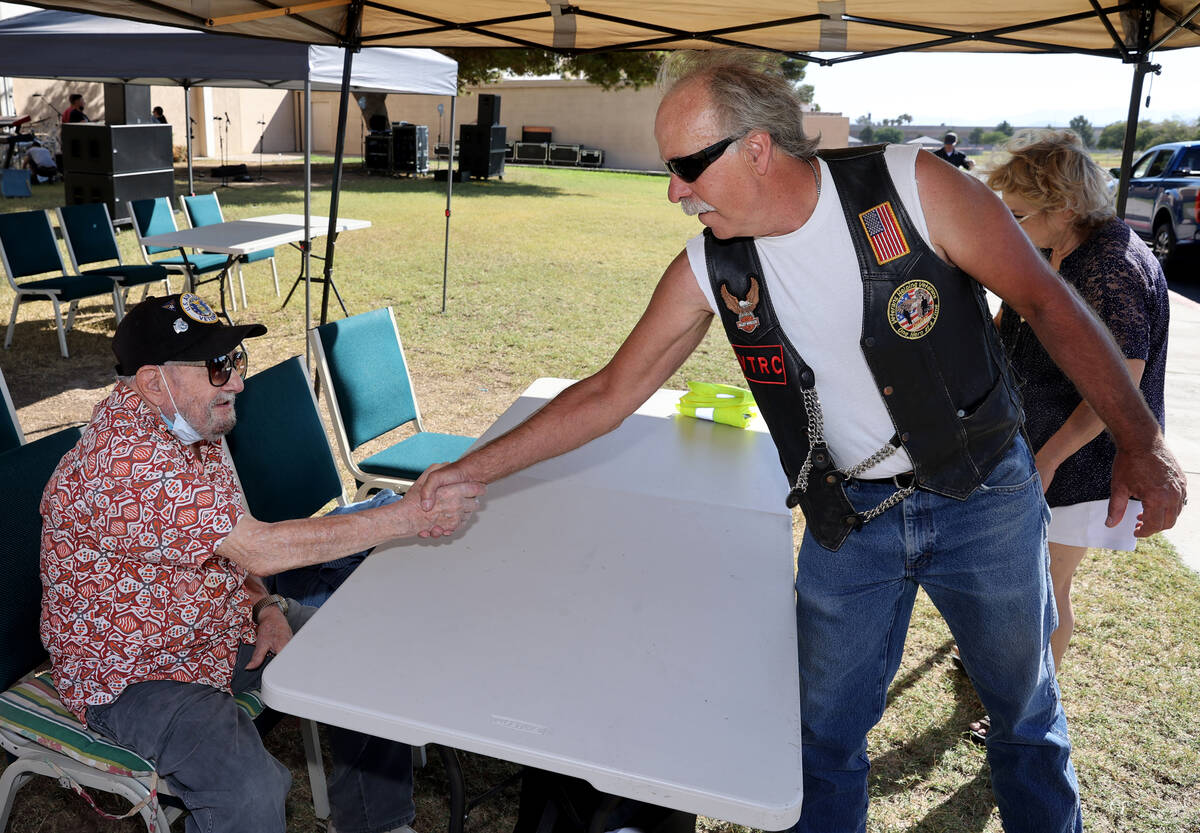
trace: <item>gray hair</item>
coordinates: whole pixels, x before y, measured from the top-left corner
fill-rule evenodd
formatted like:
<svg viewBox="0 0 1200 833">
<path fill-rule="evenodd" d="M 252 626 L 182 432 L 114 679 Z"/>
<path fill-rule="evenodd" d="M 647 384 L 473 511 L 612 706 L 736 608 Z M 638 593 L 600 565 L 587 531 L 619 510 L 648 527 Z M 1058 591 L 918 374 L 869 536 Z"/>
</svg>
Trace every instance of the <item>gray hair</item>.
<svg viewBox="0 0 1200 833">
<path fill-rule="evenodd" d="M 665 94 L 690 81 L 705 81 L 718 119 L 727 135 L 740 137 L 753 130 L 764 130 L 783 152 L 798 159 L 815 156 L 820 137 L 810 138 L 804 133 L 801 101 L 793 84 L 785 78 L 780 69 L 781 58 L 774 54 L 745 49 L 714 49 L 673 52 L 665 59 L 660 69 L 658 81 Z"/>
</svg>

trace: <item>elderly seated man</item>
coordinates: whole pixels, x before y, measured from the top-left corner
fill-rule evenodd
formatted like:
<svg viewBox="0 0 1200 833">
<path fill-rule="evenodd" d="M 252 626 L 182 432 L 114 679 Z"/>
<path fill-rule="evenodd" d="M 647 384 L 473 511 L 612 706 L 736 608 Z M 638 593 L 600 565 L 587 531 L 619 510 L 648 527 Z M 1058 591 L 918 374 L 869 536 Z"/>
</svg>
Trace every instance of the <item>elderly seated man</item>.
<svg viewBox="0 0 1200 833">
<path fill-rule="evenodd" d="M 243 340 L 266 333 L 262 325 L 225 326 L 203 300 L 191 293 L 145 299 L 121 321 L 113 340 L 118 380 L 112 393 L 97 405 L 78 445 L 63 458 L 43 494 L 41 634 L 51 656 L 54 681 L 65 705 L 93 729 L 151 760 L 190 812 L 187 831 L 283 833 L 290 773 L 265 750 L 252 722 L 235 704 L 232 693 L 257 687 L 264 666 L 316 609 L 267 593 L 259 577 L 336 558 L 397 538 L 438 535 L 455 530 L 477 506 L 478 484 L 468 484 L 424 511 L 418 501 L 401 501 L 354 513 L 276 523 L 263 523 L 249 515 L 222 451 L 223 437 L 235 423 L 234 402 L 248 365 Z M 333 728 L 330 740 L 336 766 L 329 785 L 334 825 L 343 833 L 374 833 L 403 828 L 413 820 L 411 750 L 405 745 Z"/>
</svg>

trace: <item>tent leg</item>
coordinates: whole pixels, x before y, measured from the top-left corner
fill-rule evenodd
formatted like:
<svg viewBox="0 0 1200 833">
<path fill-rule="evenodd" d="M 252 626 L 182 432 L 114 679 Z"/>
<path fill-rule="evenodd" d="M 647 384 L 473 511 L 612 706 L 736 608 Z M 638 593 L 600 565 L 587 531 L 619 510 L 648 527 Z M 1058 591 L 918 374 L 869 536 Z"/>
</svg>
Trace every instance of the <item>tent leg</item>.
<svg viewBox="0 0 1200 833">
<path fill-rule="evenodd" d="M 362 4 L 357 0 L 350 5 L 346 28 L 347 40 L 343 45 L 344 54 L 343 74 L 340 94 L 334 168 L 330 201 L 329 221 L 323 274 L 322 305 L 320 321 L 323 326 L 328 320 L 329 295 L 332 285 L 338 211 L 345 145 L 345 139 L 354 51 L 358 48 L 359 28 L 361 22 Z"/>
<path fill-rule="evenodd" d="M 446 181 L 447 185 L 446 198 L 445 225 L 444 257 L 443 266 L 443 294 L 441 311 L 445 313 L 447 306 L 448 260 L 448 251 L 450 228 L 452 189 L 454 161 L 453 154 L 456 96 L 452 96 L 450 104 L 450 127 L 448 163 Z"/>
<path fill-rule="evenodd" d="M 1135 66 L 1125 133 L 1123 144 L 1120 168 L 1121 172 L 1115 209 L 1118 217 L 1124 219 L 1131 171 L 1131 164 L 1135 146 L 1141 99 L 1145 75 L 1149 72 L 1158 72 L 1159 66 L 1142 59 Z"/>
</svg>

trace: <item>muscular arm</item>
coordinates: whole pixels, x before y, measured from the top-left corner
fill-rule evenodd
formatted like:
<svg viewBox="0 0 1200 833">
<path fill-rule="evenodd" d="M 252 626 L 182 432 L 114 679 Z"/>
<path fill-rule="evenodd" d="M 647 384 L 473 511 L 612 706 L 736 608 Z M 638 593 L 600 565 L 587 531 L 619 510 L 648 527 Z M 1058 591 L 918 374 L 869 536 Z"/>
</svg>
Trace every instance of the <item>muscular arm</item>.
<svg viewBox="0 0 1200 833">
<path fill-rule="evenodd" d="M 475 497 L 485 491 L 480 483 L 460 482 L 450 489 L 441 490 L 430 508 L 424 509 L 416 499 L 408 499 L 372 509 L 348 514 L 268 523 L 257 520 L 246 513 L 216 551 L 256 575 L 272 575 L 286 569 L 323 562 L 369 548 L 394 539 L 426 535 L 432 529 L 435 535 L 452 533 L 476 507 Z"/>
<path fill-rule="evenodd" d="M 1006 301 L 1030 324 L 1045 348 L 1110 431 L 1117 447 L 1108 517 L 1110 527 L 1120 521 L 1130 496 L 1143 500 L 1142 524 L 1137 535 L 1147 536 L 1173 525 L 1182 507 L 1185 479 L 1177 461 L 1166 446 L 1156 421 L 1125 369 L 1124 360 L 1106 329 L 1073 289 L 1057 276 L 1016 225 L 1006 207 L 985 185 L 918 153 L 916 167 L 922 204 L 933 242 L 940 256 L 967 272 Z"/>
<path fill-rule="evenodd" d="M 428 505 L 440 485 L 466 480 L 489 483 L 545 459 L 570 451 L 617 427 L 674 373 L 703 339 L 713 314 L 696 282 L 685 253 L 681 252 L 666 270 L 643 315 L 612 359 L 600 371 L 568 388 L 522 424 L 460 460 L 430 475 L 421 488 L 410 491 Z"/>
</svg>

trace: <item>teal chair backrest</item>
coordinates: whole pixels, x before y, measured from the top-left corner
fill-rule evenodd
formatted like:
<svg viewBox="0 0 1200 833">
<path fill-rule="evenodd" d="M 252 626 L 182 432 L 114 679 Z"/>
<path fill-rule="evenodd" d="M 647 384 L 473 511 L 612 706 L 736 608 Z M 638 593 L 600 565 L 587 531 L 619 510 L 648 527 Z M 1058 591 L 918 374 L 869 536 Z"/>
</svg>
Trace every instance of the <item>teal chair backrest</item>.
<svg viewBox="0 0 1200 833">
<path fill-rule="evenodd" d="M 0 173 L 0 192 L 5 197 L 32 197 L 30 172 L 26 170 L 13 168 L 5 168 Z"/>
<path fill-rule="evenodd" d="M 193 227 L 199 227 L 217 224 L 224 222 L 216 192 L 207 194 L 183 197 L 183 202 L 188 215 L 189 221 Z"/>
<path fill-rule="evenodd" d="M 0 454 L 0 504 L 5 508 L 0 514 L 0 643 L 0 690 L 6 689 L 44 660 L 46 655 L 39 633 L 42 588 L 39 575 L 42 518 L 39 513 L 39 505 L 44 487 L 64 454 L 78 442 L 81 434 L 78 428 L 69 428 Z"/>
<path fill-rule="evenodd" d="M 359 314 L 320 326 L 318 331 L 338 407 L 351 449 L 356 449 L 365 443 L 417 418 L 418 412 L 404 356 L 390 307 Z"/>
<path fill-rule="evenodd" d="M 62 206 L 59 210 L 61 229 L 75 256 L 75 263 L 81 265 L 120 259 L 119 252 L 116 239 L 106 205 L 101 203 Z"/>
<path fill-rule="evenodd" d="M 311 516 L 332 500 L 342 497 L 342 483 L 315 400 L 310 380 L 299 357 L 294 357 L 245 379 L 245 388 L 236 398 L 237 423 L 226 439 L 251 515 L 259 521 L 274 522 Z"/>
<path fill-rule="evenodd" d="M 12 279 L 51 272 L 63 273 L 63 263 L 51 223 L 45 210 L 35 210 L 0 214 L 0 244 L 7 270 Z"/>
<path fill-rule="evenodd" d="M 165 196 L 151 199 L 133 200 L 129 202 L 131 212 L 141 237 L 146 237 L 164 233 L 169 233 L 177 230 L 170 202 Z M 177 247 L 145 246 L 146 250 L 150 255 L 169 251 L 174 251 Z"/>
<path fill-rule="evenodd" d="M 2 372 L 0 370 L 0 453 L 25 444 L 25 439 L 19 424 L 14 406 Z"/>
</svg>

